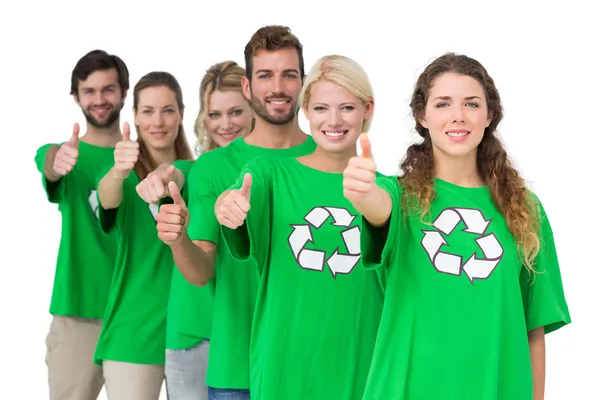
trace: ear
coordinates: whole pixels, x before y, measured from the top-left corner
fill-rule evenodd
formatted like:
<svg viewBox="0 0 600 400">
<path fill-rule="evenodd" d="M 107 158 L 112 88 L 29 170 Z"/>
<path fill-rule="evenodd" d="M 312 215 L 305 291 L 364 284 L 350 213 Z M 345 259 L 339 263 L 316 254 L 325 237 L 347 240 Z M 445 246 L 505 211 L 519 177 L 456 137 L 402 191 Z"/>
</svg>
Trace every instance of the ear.
<svg viewBox="0 0 600 400">
<path fill-rule="evenodd" d="M 374 99 L 371 97 L 370 96 L 365 106 L 365 113 L 364 120 L 366 121 L 370 119 L 374 111 Z"/>
<path fill-rule="evenodd" d="M 78 94 L 76 93 L 72 95 L 75 102 L 78 106 L 81 106 L 80 102 L 78 98 Z"/>
<path fill-rule="evenodd" d="M 123 93 L 122 96 L 122 100 L 124 103 L 127 97 L 128 91 L 128 90 L 125 90 L 121 93 Z"/>
<path fill-rule="evenodd" d="M 493 112 L 489 112 L 488 114 L 488 118 L 486 119 L 486 123 L 485 127 L 488 128 L 491 123 L 493 119 Z"/>
<path fill-rule="evenodd" d="M 246 76 L 243 76 L 241 81 L 243 92 L 244 97 L 249 101 L 251 100 L 251 93 L 250 82 Z"/>
<path fill-rule="evenodd" d="M 419 124 L 425 128 L 425 129 L 429 129 L 427 121 L 424 116 L 425 116 L 425 112 L 424 114 L 423 112 L 422 117 L 418 118 L 418 120 Z"/>
<path fill-rule="evenodd" d="M 138 126 L 139 125 L 138 120 L 138 114 L 134 107 L 133 109 L 134 121 L 134 125 Z"/>
</svg>

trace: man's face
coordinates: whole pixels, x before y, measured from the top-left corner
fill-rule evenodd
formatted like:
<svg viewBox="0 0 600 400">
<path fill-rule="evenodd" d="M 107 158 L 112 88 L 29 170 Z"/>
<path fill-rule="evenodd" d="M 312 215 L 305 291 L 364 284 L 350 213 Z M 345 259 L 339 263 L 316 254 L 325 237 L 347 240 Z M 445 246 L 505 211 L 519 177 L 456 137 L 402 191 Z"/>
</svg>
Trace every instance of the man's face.
<svg viewBox="0 0 600 400">
<path fill-rule="evenodd" d="M 250 101 L 257 116 L 274 125 L 284 125 L 294 120 L 297 110 L 297 102 L 302 86 L 302 78 L 300 74 L 299 58 L 295 48 L 272 51 L 260 50 L 253 58 L 253 67 L 251 83 L 244 77 L 244 94 Z"/>
<path fill-rule="evenodd" d="M 117 70 L 113 68 L 108 70 L 98 70 L 89 75 L 86 80 L 79 81 L 78 93 L 74 100 L 79 104 L 86 119 L 91 125 L 99 128 L 108 127 L 117 121 L 124 104 L 124 95 L 121 91 L 119 83 Z"/>
</svg>

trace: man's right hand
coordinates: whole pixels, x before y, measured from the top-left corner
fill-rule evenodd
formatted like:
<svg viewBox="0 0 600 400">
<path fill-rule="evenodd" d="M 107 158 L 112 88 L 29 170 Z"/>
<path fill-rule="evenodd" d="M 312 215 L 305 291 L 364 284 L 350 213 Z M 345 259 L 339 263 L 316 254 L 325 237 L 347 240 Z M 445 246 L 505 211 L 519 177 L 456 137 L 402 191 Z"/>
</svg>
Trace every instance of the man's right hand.
<svg viewBox="0 0 600 400">
<path fill-rule="evenodd" d="M 71 138 L 61 146 L 55 155 L 51 170 L 52 180 L 57 180 L 71 172 L 75 165 L 78 157 L 79 135 L 80 128 L 78 123 L 75 123 L 73 127 L 73 132 Z"/>
<path fill-rule="evenodd" d="M 215 214 L 217 219 L 220 224 L 231 229 L 235 229 L 243 225 L 250 207 L 250 194 L 252 182 L 252 175 L 248 173 L 244 175 L 242 187 L 238 190 L 230 190 L 220 195 L 215 204 Z"/>
<path fill-rule="evenodd" d="M 115 160 L 114 173 L 115 177 L 121 179 L 126 179 L 130 174 L 138 160 L 139 154 L 139 143 L 130 139 L 130 129 L 129 124 L 125 121 L 123 128 L 123 140 L 116 144 L 114 154 L 114 162 Z"/>
</svg>

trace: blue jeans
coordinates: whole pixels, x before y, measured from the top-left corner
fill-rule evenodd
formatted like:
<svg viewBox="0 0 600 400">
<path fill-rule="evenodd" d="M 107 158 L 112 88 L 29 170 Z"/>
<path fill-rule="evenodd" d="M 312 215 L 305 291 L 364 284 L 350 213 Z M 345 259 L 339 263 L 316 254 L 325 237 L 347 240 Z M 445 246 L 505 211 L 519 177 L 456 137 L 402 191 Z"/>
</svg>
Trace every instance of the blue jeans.
<svg viewBox="0 0 600 400">
<path fill-rule="evenodd" d="M 208 400 L 208 389 L 206 385 L 206 374 L 208 361 L 209 341 L 205 340 L 196 346 L 188 349 L 178 350 L 166 349 L 165 375 L 167 396 L 168 400 Z"/>
<path fill-rule="evenodd" d="M 220 389 L 216 388 L 208 387 L 209 400 L 250 400 L 250 395 L 249 390 L 243 389 Z"/>
</svg>

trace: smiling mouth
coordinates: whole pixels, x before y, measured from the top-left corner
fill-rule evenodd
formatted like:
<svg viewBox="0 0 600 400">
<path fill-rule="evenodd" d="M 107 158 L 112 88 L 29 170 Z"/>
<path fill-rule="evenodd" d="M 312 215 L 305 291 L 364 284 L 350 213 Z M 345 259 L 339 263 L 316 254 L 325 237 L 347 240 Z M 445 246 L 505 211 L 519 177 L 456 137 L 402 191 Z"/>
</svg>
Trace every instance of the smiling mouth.
<svg viewBox="0 0 600 400">
<path fill-rule="evenodd" d="M 323 134 L 327 137 L 334 140 L 338 140 L 344 137 L 348 132 L 348 130 L 344 130 L 342 131 L 322 131 Z"/>
<path fill-rule="evenodd" d="M 161 131 L 159 132 L 150 132 L 151 135 L 155 137 L 163 137 L 167 135 L 167 132 Z"/>
<path fill-rule="evenodd" d="M 221 137 L 230 140 L 237 137 L 239 135 L 240 131 L 239 129 L 238 131 L 227 133 L 216 133 Z"/>
<path fill-rule="evenodd" d="M 284 105 L 290 103 L 290 100 L 286 99 L 271 99 L 273 100 L 269 100 L 265 101 L 269 104 L 276 105 Z"/>
<path fill-rule="evenodd" d="M 455 130 L 451 131 L 446 131 L 445 134 L 452 138 L 462 138 L 470 134 L 470 131 L 466 130 Z"/>
</svg>

